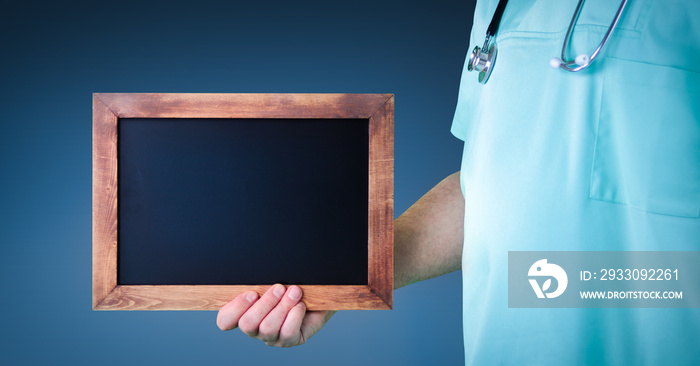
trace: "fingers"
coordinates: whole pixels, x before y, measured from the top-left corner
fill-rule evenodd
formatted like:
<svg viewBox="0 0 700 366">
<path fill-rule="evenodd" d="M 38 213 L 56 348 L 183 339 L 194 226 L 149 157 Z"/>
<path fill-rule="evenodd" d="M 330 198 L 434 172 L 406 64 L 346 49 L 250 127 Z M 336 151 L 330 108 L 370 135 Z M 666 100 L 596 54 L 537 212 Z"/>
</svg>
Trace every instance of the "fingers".
<svg viewBox="0 0 700 366">
<path fill-rule="evenodd" d="M 238 323 L 240 330 L 251 337 L 260 339 L 267 342 L 274 342 L 278 335 L 281 324 L 285 317 L 287 312 L 298 302 L 301 297 L 301 290 L 296 286 L 290 287 L 290 292 L 294 287 L 298 292 L 294 291 L 294 295 L 299 297 L 294 299 L 288 295 L 285 295 L 286 291 L 283 285 L 277 284 L 270 288 L 267 292 L 244 313 Z M 271 319 L 262 326 L 263 320 L 270 315 Z M 262 334 L 259 333 L 262 329 Z"/>
<path fill-rule="evenodd" d="M 306 314 L 306 307 L 303 302 L 299 302 L 290 310 L 284 322 L 281 327 L 279 334 L 279 338 L 276 345 L 280 347 L 290 347 L 300 345 L 304 343 L 305 339 L 303 339 L 301 331 L 302 323 Z"/>
<path fill-rule="evenodd" d="M 298 304 L 302 296 L 302 290 L 297 286 L 290 286 L 279 301 L 279 302 L 264 318 L 260 324 L 258 331 L 259 331 L 257 338 L 262 340 L 269 345 L 274 345 L 280 336 L 280 330 L 288 317 L 288 313 Z"/>
<path fill-rule="evenodd" d="M 269 346 L 290 347 L 303 344 L 313 335 L 320 330 L 335 312 L 331 311 L 307 311 L 306 306 L 301 300 L 303 291 L 297 286 L 290 286 L 287 290 L 283 285 L 277 284 L 270 287 L 258 300 L 258 295 L 251 290 L 238 296 L 220 310 L 217 319 L 217 325 L 223 330 L 229 330 L 238 327 L 248 336 L 262 340 Z"/>
<path fill-rule="evenodd" d="M 217 316 L 217 324 L 220 329 L 225 331 L 237 328 L 239 320 L 244 313 L 248 310 L 258 297 L 257 293 L 253 291 L 249 291 L 239 295 L 233 300 L 220 309 Z"/>
</svg>

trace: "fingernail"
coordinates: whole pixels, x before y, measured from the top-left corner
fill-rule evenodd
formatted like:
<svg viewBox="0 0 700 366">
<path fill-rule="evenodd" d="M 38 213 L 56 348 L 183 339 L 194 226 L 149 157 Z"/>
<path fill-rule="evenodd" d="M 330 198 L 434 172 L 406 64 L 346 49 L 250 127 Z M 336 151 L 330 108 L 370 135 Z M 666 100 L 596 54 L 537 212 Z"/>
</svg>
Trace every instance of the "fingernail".
<svg viewBox="0 0 700 366">
<path fill-rule="evenodd" d="M 254 301 L 255 300 L 257 296 L 255 292 L 249 291 L 246 295 L 245 297 L 246 301 L 250 303 Z"/>
<path fill-rule="evenodd" d="M 301 292 L 300 288 L 296 286 L 292 286 L 289 290 L 288 295 L 289 298 L 293 300 L 299 300 L 301 296 Z"/>
<path fill-rule="evenodd" d="M 284 294 L 285 290 L 284 286 L 277 284 L 279 285 L 275 285 L 272 292 L 273 292 L 274 296 L 279 297 L 277 298 L 281 297 Z"/>
</svg>

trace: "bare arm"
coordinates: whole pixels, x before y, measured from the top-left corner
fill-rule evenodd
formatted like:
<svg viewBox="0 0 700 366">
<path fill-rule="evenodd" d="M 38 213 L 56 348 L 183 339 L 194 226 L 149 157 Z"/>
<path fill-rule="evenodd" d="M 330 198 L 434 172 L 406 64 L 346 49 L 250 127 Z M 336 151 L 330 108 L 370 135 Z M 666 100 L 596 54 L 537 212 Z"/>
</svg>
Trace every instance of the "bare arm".
<svg viewBox="0 0 700 366">
<path fill-rule="evenodd" d="M 395 243 L 394 247 L 395 259 L 394 287 L 399 288 L 409 284 L 432 278 L 460 269 L 463 237 L 464 201 L 460 188 L 459 171 L 447 177 L 428 192 L 395 221 Z M 284 287 L 278 283 L 261 296 L 251 291 L 242 294 L 222 308 L 218 313 L 217 324 L 223 331 L 240 327 L 243 332 L 251 337 L 259 339 L 271 346 L 286 347 L 300 345 L 321 329 L 335 312 L 329 311 L 307 311 L 301 299 L 302 295 L 300 289 L 296 286 Z"/>
<path fill-rule="evenodd" d="M 398 218 L 395 222 L 395 264 L 394 287 L 397 288 L 452 272 L 461 268 L 461 261 L 463 238 L 464 200 L 460 186 L 460 173 L 458 172 L 447 177 L 427 193 Z"/>
</svg>

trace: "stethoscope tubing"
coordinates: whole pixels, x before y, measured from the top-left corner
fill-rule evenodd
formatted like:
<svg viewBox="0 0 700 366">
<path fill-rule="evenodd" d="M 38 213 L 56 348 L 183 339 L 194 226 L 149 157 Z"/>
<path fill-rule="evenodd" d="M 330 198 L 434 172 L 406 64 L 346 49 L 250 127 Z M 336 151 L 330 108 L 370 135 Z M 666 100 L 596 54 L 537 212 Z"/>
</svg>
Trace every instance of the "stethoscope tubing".
<svg viewBox="0 0 700 366">
<path fill-rule="evenodd" d="M 576 60 L 566 60 L 565 52 L 569 45 L 570 39 L 585 1 L 586 0 L 579 0 L 578 4 L 567 31 L 561 51 L 561 59 L 562 63 L 559 64 L 559 68 L 571 72 L 577 72 L 588 67 L 598 55 L 605 44 L 606 44 L 614 29 L 617 25 L 628 0 L 622 0 L 614 18 L 599 45 L 591 55 L 587 57 L 585 63 L 581 64 L 577 63 Z M 571 66 L 576 65 L 575 68 Z"/>
<path fill-rule="evenodd" d="M 573 16 L 569 25 L 561 50 L 561 58 L 554 58 L 550 61 L 551 66 L 570 72 L 577 72 L 589 67 L 601 51 L 609 39 L 618 23 L 628 0 L 622 0 L 613 20 L 607 30 L 601 41 L 593 53 L 589 56 L 585 54 L 580 54 L 572 60 L 567 60 L 565 54 L 570 44 L 570 41 L 584 4 L 585 0 L 579 0 Z M 498 50 L 495 40 L 495 36 L 498 30 L 508 0 L 500 0 L 487 30 L 484 45 L 480 48 L 476 46 L 470 55 L 467 67 L 468 71 L 479 71 L 478 79 L 479 83 L 485 84 L 489 79 L 494 67 Z"/>
</svg>

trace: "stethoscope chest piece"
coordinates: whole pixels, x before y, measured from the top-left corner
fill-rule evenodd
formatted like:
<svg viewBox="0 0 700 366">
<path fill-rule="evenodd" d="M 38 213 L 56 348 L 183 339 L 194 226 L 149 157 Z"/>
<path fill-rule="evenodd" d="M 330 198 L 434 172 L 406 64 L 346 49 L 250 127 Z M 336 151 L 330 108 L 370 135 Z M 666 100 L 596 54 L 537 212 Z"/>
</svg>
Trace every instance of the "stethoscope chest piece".
<svg viewBox="0 0 700 366">
<path fill-rule="evenodd" d="M 501 18 L 505 9 L 508 0 L 499 0 L 498 4 L 493 17 L 486 31 L 486 37 L 483 45 L 481 48 L 476 46 L 470 55 L 467 67 L 468 71 L 478 71 L 478 82 L 484 84 L 488 81 L 493 70 L 496 60 L 498 50 L 496 45 L 495 38 Z M 490 42 L 493 38 L 494 42 Z"/>
<path fill-rule="evenodd" d="M 489 49 L 485 51 L 477 45 L 470 55 L 468 65 L 467 64 L 468 71 L 472 71 L 476 70 L 478 73 L 478 83 L 484 84 L 487 82 L 491 74 L 496 61 L 498 49 L 495 43 L 489 45 L 488 40 L 484 47 Z"/>
</svg>

